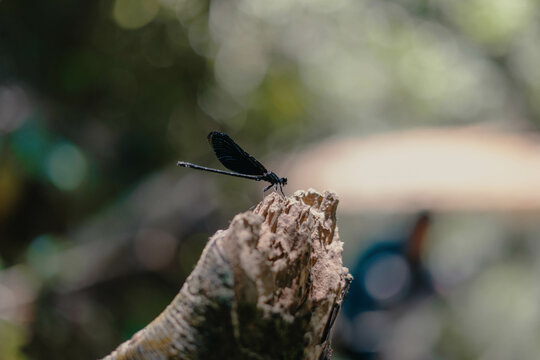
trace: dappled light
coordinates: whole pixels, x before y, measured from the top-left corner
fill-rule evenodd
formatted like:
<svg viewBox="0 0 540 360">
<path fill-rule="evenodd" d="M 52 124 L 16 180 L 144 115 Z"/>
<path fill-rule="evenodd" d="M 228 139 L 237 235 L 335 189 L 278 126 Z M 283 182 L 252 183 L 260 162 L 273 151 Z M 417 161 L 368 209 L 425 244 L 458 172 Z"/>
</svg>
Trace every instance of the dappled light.
<svg viewBox="0 0 540 360">
<path fill-rule="evenodd" d="M 0 359 L 94 359 L 102 357 L 154 319 L 174 297 L 194 267 L 210 235 L 228 226 L 234 215 L 252 209 L 260 200 L 264 183 L 176 167 L 177 161 L 189 161 L 208 168 L 224 169 L 206 138 L 211 131 L 225 132 L 268 169 L 288 179 L 285 195 L 310 188 L 335 191 L 339 199 L 337 222 L 344 247 L 343 259 L 355 277 L 332 335 L 336 359 L 524 359 L 539 359 L 538 274 L 540 267 L 540 146 L 538 129 L 540 125 L 540 3 L 530 0 L 467 1 L 283 0 L 141 0 L 36 2 L 0 0 L 0 286 Z M 410 229 L 428 213 L 432 222 L 420 234 Z"/>
</svg>

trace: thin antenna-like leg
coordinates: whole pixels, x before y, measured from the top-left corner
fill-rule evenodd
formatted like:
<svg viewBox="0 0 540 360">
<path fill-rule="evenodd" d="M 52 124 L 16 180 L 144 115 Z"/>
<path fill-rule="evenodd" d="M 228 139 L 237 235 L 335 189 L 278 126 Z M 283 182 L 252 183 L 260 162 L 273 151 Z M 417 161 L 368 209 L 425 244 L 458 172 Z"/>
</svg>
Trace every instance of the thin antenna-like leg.
<svg viewBox="0 0 540 360">
<path fill-rule="evenodd" d="M 282 197 L 285 197 L 284 190 L 283 192 L 283 187 L 281 183 L 279 183 L 279 187 L 282 195 L 284 196 Z"/>
<path fill-rule="evenodd" d="M 273 184 L 271 184 L 269 185 L 263 189 L 262 193 L 262 197 L 264 201 L 264 196 L 265 192 L 273 186 Z"/>
</svg>

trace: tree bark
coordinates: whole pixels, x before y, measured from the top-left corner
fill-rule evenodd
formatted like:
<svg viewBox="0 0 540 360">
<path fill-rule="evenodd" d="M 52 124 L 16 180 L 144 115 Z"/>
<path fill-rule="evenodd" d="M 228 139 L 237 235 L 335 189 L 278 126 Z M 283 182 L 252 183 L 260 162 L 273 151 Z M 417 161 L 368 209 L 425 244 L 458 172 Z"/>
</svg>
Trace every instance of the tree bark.
<svg viewBox="0 0 540 360">
<path fill-rule="evenodd" d="M 339 239 L 336 222 L 337 195 L 327 192 L 323 194 L 310 190 L 296 192 L 292 197 L 284 198 L 276 193 L 270 194 L 253 210 L 235 216 L 228 229 L 219 231 L 211 237 L 196 266 L 171 304 L 151 323 L 103 359 L 109 360 L 134 359 L 325 359 L 330 355 L 329 333 L 352 278 L 342 263 L 342 243 Z"/>
</svg>

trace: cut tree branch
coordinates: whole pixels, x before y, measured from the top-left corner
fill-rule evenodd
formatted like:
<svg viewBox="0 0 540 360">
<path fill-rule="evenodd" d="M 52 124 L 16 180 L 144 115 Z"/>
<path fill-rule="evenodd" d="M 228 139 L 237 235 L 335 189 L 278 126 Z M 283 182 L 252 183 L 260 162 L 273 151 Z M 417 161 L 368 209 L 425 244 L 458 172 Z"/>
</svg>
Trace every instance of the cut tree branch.
<svg viewBox="0 0 540 360">
<path fill-rule="evenodd" d="M 228 229 L 219 231 L 211 237 L 196 266 L 171 304 L 152 322 L 107 356 L 105 360 L 142 359 L 302 359 L 318 360 L 327 358 L 330 352 L 329 333 L 352 278 L 342 263 L 342 243 L 339 239 L 336 222 L 337 195 L 327 192 L 323 194 L 310 190 L 296 192 L 292 197 L 284 198 L 276 193 L 270 194 L 254 210 L 235 216 Z"/>
</svg>

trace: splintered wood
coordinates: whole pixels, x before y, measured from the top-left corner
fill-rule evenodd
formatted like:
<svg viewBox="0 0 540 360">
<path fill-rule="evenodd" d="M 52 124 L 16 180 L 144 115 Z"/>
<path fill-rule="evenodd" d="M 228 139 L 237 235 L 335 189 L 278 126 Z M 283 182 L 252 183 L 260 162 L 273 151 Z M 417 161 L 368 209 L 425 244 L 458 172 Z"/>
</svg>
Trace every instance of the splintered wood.
<svg viewBox="0 0 540 360">
<path fill-rule="evenodd" d="M 208 242 L 197 265 L 171 304 L 151 323 L 107 356 L 106 360 L 136 359 L 325 359 L 330 352 L 329 333 L 347 290 L 351 277 L 342 265 L 342 243 L 339 239 L 336 222 L 337 195 L 327 192 L 321 194 L 313 190 L 296 192 L 292 197 L 284 198 L 276 193 L 270 194 L 252 211 L 236 215 L 228 229 L 218 231 Z"/>
</svg>

